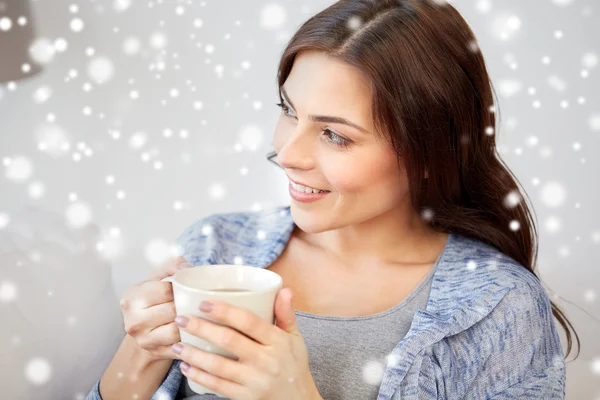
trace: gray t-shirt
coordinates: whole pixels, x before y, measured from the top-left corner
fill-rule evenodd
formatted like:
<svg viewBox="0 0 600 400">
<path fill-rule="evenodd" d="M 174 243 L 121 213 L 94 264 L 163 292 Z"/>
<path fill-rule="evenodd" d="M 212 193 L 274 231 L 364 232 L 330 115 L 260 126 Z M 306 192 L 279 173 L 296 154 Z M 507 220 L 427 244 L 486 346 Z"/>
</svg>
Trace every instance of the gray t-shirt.
<svg viewBox="0 0 600 400">
<path fill-rule="evenodd" d="M 307 346 L 309 359 L 310 370 L 320 393 L 324 400 L 357 400 L 376 399 L 382 375 L 387 363 L 387 357 L 409 330 L 416 310 L 425 310 L 430 291 L 433 274 L 439 263 L 439 259 L 411 294 L 397 305 L 383 312 L 366 316 L 350 317 L 325 316 L 296 311 L 298 325 Z M 224 398 L 211 394 L 197 394 L 191 390 L 184 375 L 176 400 L 216 400 Z"/>
</svg>

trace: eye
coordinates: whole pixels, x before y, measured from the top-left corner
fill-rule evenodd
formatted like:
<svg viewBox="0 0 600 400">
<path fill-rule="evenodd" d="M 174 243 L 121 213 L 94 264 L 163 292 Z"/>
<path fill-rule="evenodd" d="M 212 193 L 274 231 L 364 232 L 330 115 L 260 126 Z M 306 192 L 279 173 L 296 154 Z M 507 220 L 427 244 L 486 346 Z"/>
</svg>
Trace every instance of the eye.
<svg viewBox="0 0 600 400">
<path fill-rule="evenodd" d="M 335 133 L 329 129 L 325 128 L 323 131 L 326 135 L 329 134 L 329 138 L 326 141 L 335 145 L 344 148 L 346 148 L 353 142 L 340 136 Z"/>
<path fill-rule="evenodd" d="M 341 148 L 346 148 L 350 146 L 353 142 L 352 141 L 342 137 L 326 127 L 323 131 L 326 138 L 325 141 Z M 282 103 L 276 103 L 276 105 L 280 107 L 282 111 L 285 116 L 294 118 L 294 115 L 286 114 L 291 110 L 286 104 Z"/>
<path fill-rule="evenodd" d="M 290 109 L 288 106 L 283 103 L 277 103 L 276 105 L 283 109 L 282 110 L 285 116 L 292 117 L 294 116 L 286 113 L 291 110 Z"/>
</svg>

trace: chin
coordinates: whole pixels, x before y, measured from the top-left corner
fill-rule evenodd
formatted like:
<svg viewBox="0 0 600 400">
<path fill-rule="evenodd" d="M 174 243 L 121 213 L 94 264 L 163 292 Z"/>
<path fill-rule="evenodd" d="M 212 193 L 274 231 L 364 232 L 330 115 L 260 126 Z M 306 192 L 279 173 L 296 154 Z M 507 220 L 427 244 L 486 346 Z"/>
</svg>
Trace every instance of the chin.
<svg viewBox="0 0 600 400">
<path fill-rule="evenodd" d="M 329 224 L 324 220 L 321 212 L 311 211 L 298 209 L 293 203 L 290 208 L 292 218 L 294 222 L 303 232 L 308 233 L 318 233 L 330 230 Z"/>
</svg>

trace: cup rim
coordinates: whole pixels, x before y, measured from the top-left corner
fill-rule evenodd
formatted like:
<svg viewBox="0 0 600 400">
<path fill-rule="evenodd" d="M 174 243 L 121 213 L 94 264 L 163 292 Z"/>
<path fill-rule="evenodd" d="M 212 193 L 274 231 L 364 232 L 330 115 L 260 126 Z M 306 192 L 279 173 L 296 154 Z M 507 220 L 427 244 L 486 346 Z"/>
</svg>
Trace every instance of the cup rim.
<svg viewBox="0 0 600 400">
<path fill-rule="evenodd" d="M 194 268 L 219 268 L 223 267 L 228 268 L 239 268 L 241 267 L 245 269 L 251 268 L 254 270 L 258 268 L 274 277 L 277 282 L 268 288 L 260 290 L 253 290 L 245 292 L 228 292 L 226 296 L 246 296 L 260 294 L 269 292 L 276 288 L 281 289 L 283 281 L 280 275 L 270 270 L 264 268 L 247 265 L 229 264 L 208 264 L 206 265 L 197 265 L 177 271 L 172 277 L 171 284 L 176 284 L 188 290 L 205 294 L 221 294 L 224 292 L 217 292 L 213 290 L 202 289 L 189 286 L 182 283 L 177 280 L 177 275 L 182 271 L 185 275 L 185 271 L 191 270 Z"/>
</svg>

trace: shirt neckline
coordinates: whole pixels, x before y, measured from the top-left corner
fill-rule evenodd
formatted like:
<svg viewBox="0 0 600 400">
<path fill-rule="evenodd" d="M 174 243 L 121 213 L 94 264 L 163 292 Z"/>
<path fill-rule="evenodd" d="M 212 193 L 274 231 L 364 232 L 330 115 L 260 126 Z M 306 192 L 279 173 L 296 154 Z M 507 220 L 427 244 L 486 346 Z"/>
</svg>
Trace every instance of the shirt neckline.
<svg viewBox="0 0 600 400">
<path fill-rule="evenodd" d="M 436 273 L 439 269 L 439 265 L 443 262 L 445 256 L 448 252 L 452 241 L 455 239 L 453 233 L 448 232 L 446 243 L 442 251 L 428 273 L 405 299 L 388 309 L 378 313 L 361 316 L 352 316 L 348 317 L 323 315 L 294 310 L 297 316 L 315 319 L 347 321 L 358 320 L 365 320 L 379 318 L 391 313 L 407 305 L 417 294 L 428 281 L 433 279 Z M 281 211 L 285 218 L 289 218 L 283 237 L 276 241 L 271 249 L 270 253 L 271 257 L 269 257 L 266 263 L 263 263 L 263 267 L 270 265 L 281 255 L 283 251 L 290 241 L 292 233 L 296 225 L 291 216 L 290 206 L 286 206 Z M 430 303 L 427 300 L 426 306 Z"/>
</svg>

